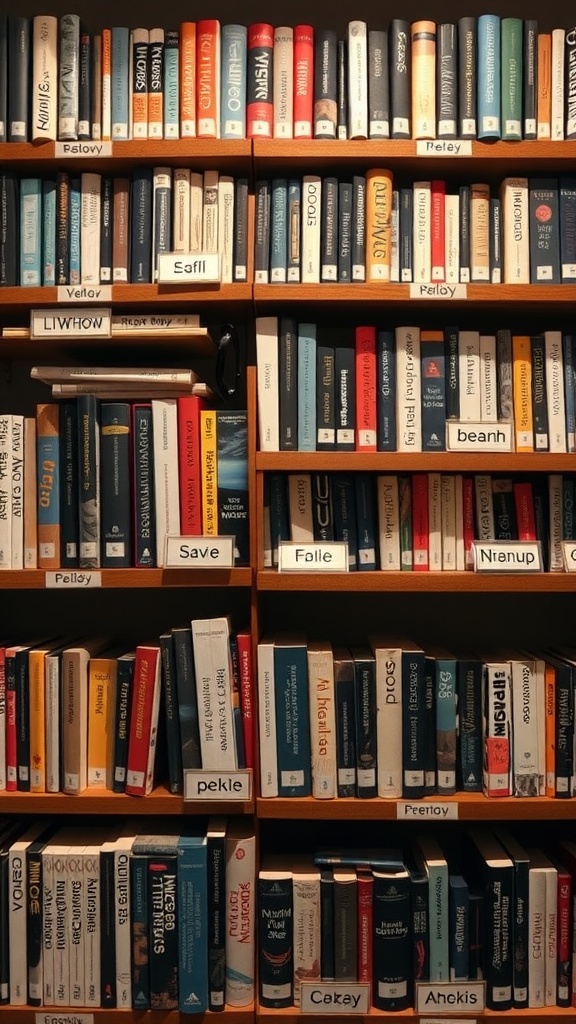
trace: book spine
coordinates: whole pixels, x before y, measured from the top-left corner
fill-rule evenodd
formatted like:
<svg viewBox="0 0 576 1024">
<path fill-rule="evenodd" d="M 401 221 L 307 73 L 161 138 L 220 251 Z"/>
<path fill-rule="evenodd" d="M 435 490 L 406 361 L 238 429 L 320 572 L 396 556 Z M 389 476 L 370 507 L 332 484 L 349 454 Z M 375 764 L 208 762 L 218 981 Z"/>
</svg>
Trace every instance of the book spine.
<svg viewBox="0 0 576 1024">
<path fill-rule="evenodd" d="M 180 112 L 180 137 L 185 138 L 192 138 L 196 136 L 196 22 L 190 21 L 183 21 L 180 25 L 180 69 L 179 90 Z"/>
<path fill-rule="evenodd" d="M 290 872 L 272 870 L 260 871 L 257 885 L 259 913 L 258 923 L 259 971 L 259 1002 L 264 1006 L 279 1009 L 294 1006 L 294 980 L 293 953 L 294 931 L 293 908 L 293 884 Z"/>
<path fill-rule="evenodd" d="M 180 137 L 179 128 L 179 35 L 178 30 L 166 30 L 164 41 L 164 62 L 163 66 L 164 76 L 163 111 L 163 130 L 165 139 L 176 139 Z"/>
<path fill-rule="evenodd" d="M 292 138 L 294 124 L 293 113 L 294 91 L 294 29 L 290 26 L 278 26 L 274 32 L 273 71 L 273 137 L 278 138 Z"/>
<path fill-rule="evenodd" d="M 247 138 L 262 137 L 272 138 L 273 133 L 273 69 L 274 30 L 272 25 L 265 23 L 253 23 L 248 27 L 247 50 Z"/>
<path fill-rule="evenodd" d="M 79 67 L 78 71 L 79 77 L 78 128 L 78 140 L 89 140 L 91 136 L 91 83 L 93 37 L 86 27 L 81 24 L 79 40 Z"/>
<path fill-rule="evenodd" d="M 149 33 L 148 29 L 136 28 L 132 32 L 132 135 L 133 139 L 144 139 L 148 137 L 148 104 L 149 100 L 148 83 L 148 65 Z"/>
<path fill-rule="evenodd" d="M 510 140 L 522 140 L 522 87 L 521 75 L 523 52 L 523 22 L 521 18 L 509 17 L 504 17 L 501 21 L 501 122 L 502 139 Z"/>
<path fill-rule="evenodd" d="M 287 248 L 288 240 L 287 235 L 288 197 L 287 188 L 287 178 L 276 178 L 271 181 L 270 212 L 270 238 L 269 271 L 270 283 L 285 283 L 287 279 Z"/>
<path fill-rule="evenodd" d="M 279 795 L 290 796 L 311 795 L 311 783 L 310 741 L 308 707 L 306 650 L 303 645 L 286 646 L 279 637 L 274 648 L 274 685 L 277 731 Z M 297 714 L 302 728 L 297 742 L 292 728 Z"/>
<path fill-rule="evenodd" d="M 211 18 L 196 21 L 196 112 L 197 116 L 196 133 L 199 138 L 218 138 L 220 131 L 221 52 L 220 25 L 218 20 Z"/>
<path fill-rule="evenodd" d="M 348 139 L 348 48 L 346 39 L 339 39 L 337 42 L 337 139 L 343 140 Z"/>
<path fill-rule="evenodd" d="M 220 137 L 224 139 L 230 138 L 241 139 L 246 138 L 246 91 L 247 69 L 247 26 L 235 24 L 226 24 L 221 28 L 221 70 Z"/>
<path fill-rule="evenodd" d="M 373 658 L 354 657 L 355 666 L 356 720 L 357 794 L 358 798 L 368 799 L 378 795 L 377 721 L 376 714 L 376 667 Z"/>
<path fill-rule="evenodd" d="M 560 239 L 558 193 L 558 180 L 554 178 L 530 178 L 529 183 L 529 224 L 530 246 L 530 283 L 561 283 L 560 265 Z"/>
<path fill-rule="evenodd" d="M 370 168 L 366 174 L 366 281 L 386 282 L 390 280 L 391 246 L 392 173 L 384 168 Z"/>
<path fill-rule="evenodd" d="M 523 55 L 522 59 L 523 75 L 523 139 L 537 139 L 537 44 L 538 26 L 536 20 L 528 18 L 524 20 L 523 35 Z"/>
<path fill-rule="evenodd" d="M 110 89 L 111 137 L 114 140 L 128 140 L 129 134 L 129 29 L 123 26 L 113 26 L 111 32 L 111 68 Z"/>
<path fill-rule="evenodd" d="M 294 60 L 293 83 L 293 132 L 294 138 L 313 138 L 314 110 L 314 58 L 315 44 L 314 29 L 311 25 L 297 24 L 293 31 L 294 45 L 293 54 Z"/>
<path fill-rule="evenodd" d="M 432 139 L 436 137 L 436 23 L 421 20 L 411 23 L 412 97 L 412 137 L 416 139 Z"/>
<path fill-rule="evenodd" d="M 336 346 L 335 351 L 335 384 L 336 406 L 336 449 L 355 451 L 355 366 L 354 349 L 350 346 Z"/>
<path fill-rule="evenodd" d="M 182 836 L 179 840 L 177 874 L 177 910 L 179 949 L 178 972 L 178 1004 L 181 1012 L 204 1012 L 208 1007 L 208 933 L 207 843 L 204 838 Z"/>
<path fill-rule="evenodd" d="M 410 887 L 407 872 L 389 875 L 375 869 L 374 874 L 373 915 L 374 922 L 373 933 L 373 1003 L 379 1010 L 401 1011 L 410 1005 L 410 973 L 408 967 L 411 960 L 411 928 Z"/>
<path fill-rule="evenodd" d="M 320 271 L 321 281 L 338 281 L 338 228 L 339 224 L 338 209 L 338 198 L 339 184 L 336 178 L 330 177 L 323 179 L 321 211 L 321 238 Z"/>
<path fill-rule="evenodd" d="M 147 894 L 151 917 L 151 935 L 149 947 L 149 990 L 150 1008 L 158 1010 L 173 1010 L 178 1008 L 178 919 L 177 896 L 177 854 L 157 857 L 149 856 L 147 866 Z"/>
<path fill-rule="evenodd" d="M 260 178 L 255 184 L 255 238 L 254 261 L 254 284 L 269 284 L 270 264 L 271 193 L 271 182 Z"/>
<path fill-rule="evenodd" d="M 74 140 L 78 138 L 79 92 L 80 21 L 79 14 L 68 14 L 60 16 L 59 25 L 59 50 L 58 73 L 59 78 L 58 97 L 58 138 L 62 140 Z"/>
<path fill-rule="evenodd" d="M 411 138 L 411 105 L 410 101 L 411 83 L 411 56 L 410 23 L 403 19 L 395 18 L 390 21 L 389 31 L 390 67 L 390 102 L 391 130 L 390 134 L 392 138 Z"/>
<path fill-rule="evenodd" d="M 367 76 L 368 54 L 367 27 L 366 21 L 353 20 L 348 23 L 347 30 L 347 67 L 348 128 L 347 137 L 351 139 L 368 139 L 368 83 Z"/>
<path fill-rule="evenodd" d="M 436 88 L 437 110 L 437 138 L 452 139 L 457 137 L 458 115 L 457 86 L 457 25 L 453 23 L 445 23 L 437 26 Z"/>
<path fill-rule="evenodd" d="M 393 330 L 377 330 L 376 341 L 377 373 L 377 451 L 395 451 L 397 443 L 396 426 L 396 355 L 395 336 Z"/>
<path fill-rule="evenodd" d="M 390 138 L 389 60 L 388 39 L 387 30 L 378 30 L 368 31 L 368 54 L 367 67 L 368 89 L 368 138 Z"/>
<path fill-rule="evenodd" d="M 359 268 L 360 264 L 353 264 L 354 226 L 353 222 L 354 210 L 354 196 L 351 182 L 339 182 L 337 205 L 338 210 L 337 239 L 337 278 L 340 283 L 347 283 L 354 279 L 355 266 Z M 362 280 L 365 276 L 364 256 L 363 256 L 362 267 Z"/>
<path fill-rule="evenodd" d="M 314 173 L 302 176 L 302 210 L 301 233 L 301 277 L 302 283 L 320 283 L 321 220 L 322 198 L 322 178 Z"/>
<path fill-rule="evenodd" d="M 465 16 L 458 19 L 458 113 L 459 137 L 475 139 L 477 132 L 477 21 L 475 17 Z"/>
<path fill-rule="evenodd" d="M 376 340 L 376 328 L 372 326 L 357 326 L 355 332 L 355 366 L 356 388 L 356 451 L 377 451 L 377 416 L 376 397 L 377 375 Z"/>
<path fill-rule="evenodd" d="M 314 85 L 314 138 L 322 138 L 335 139 L 337 132 L 337 37 L 335 31 L 329 29 L 317 28 L 315 35 Z"/>
<path fill-rule="evenodd" d="M 226 930 L 225 953 L 225 992 L 226 1004 L 230 1006 L 243 1007 L 252 1003 L 255 997 L 256 919 L 256 862 L 255 839 L 248 826 L 235 829 L 233 825 L 229 828 L 226 838 L 226 885 L 225 918 Z"/>
<path fill-rule="evenodd" d="M 501 139 L 501 92 L 500 79 L 501 57 L 501 18 L 496 14 L 481 14 L 477 20 L 477 44 L 478 90 L 477 94 L 478 116 L 478 139 Z"/>
<path fill-rule="evenodd" d="M 55 141 L 57 136 L 58 99 L 58 18 L 52 15 L 38 15 L 33 18 L 32 35 L 31 128 L 31 142 L 38 142 L 42 140 Z"/>
</svg>

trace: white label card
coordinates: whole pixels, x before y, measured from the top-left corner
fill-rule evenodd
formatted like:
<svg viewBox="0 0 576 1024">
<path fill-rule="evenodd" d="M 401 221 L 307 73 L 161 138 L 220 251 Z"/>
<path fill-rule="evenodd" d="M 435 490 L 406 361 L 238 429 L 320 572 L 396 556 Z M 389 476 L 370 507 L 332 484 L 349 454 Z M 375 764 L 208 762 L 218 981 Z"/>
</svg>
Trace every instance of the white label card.
<svg viewBox="0 0 576 1024">
<path fill-rule="evenodd" d="M 83 571 L 62 571 L 46 572 L 45 577 L 45 585 L 46 589 L 68 589 L 91 588 L 100 588 L 102 584 L 101 571 L 85 570 Z"/>
<path fill-rule="evenodd" d="M 230 568 L 234 566 L 234 536 L 198 536 L 194 537 L 180 536 L 171 536 L 166 539 L 166 552 L 164 564 L 166 568 Z"/>
<path fill-rule="evenodd" d="M 455 156 L 460 157 L 472 155 L 472 140 L 417 140 L 416 149 L 417 156 Z"/>
<path fill-rule="evenodd" d="M 410 284 L 409 294 L 411 299 L 437 299 L 458 300 L 467 298 L 467 286 L 464 284 L 435 283 L 432 282 L 428 283 L 414 283 Z"/>
<path fill-rule="evenodd" d="M 56 1009 L 52 1012 L 39 1012 L 35 1014 L 35 1024 L 94 1024 L 94 1013 L 76 1013 L 68 1011 L 58 1012 Z"/>
<path fill-rule="evenodd" d="M 366 984 L 344 983 L 316 983 L 302 982 L 301 987 L 301 1012 L 335 1014 L 341 1013 L 352 1014 L 367 1014 L 369 1010 L 370 986 Z"/>
<path fill-rule="evenodd" d="M 92 141 L 62 141 L 55 143 L 55 158 L 63 158 L 81 156 L 88 156 L 91 158 L 112 157 L 112 142 L 108 141 L 104 142 Z"/>
<path fill-rule="evenodd" d="M 541 542 L 513 541 L 474 541 L 472 545 L 474 564 L 474 571 L 479 572 L 501 573 L 520 572 L 542 572 Z"/>
<path fill-rule="evenodd" d="M 456 820 L 459 816 L 459 806 L 457 802 L 443 803 L 438 802 L 430 803 L 426 803 L 418 801 L 411 802 L 407 801 L 398 801 L 396 819 L 413 820 L 431 819 L 440 821 L 443 820 Z"/>
<path fill-rule="evenodd" d="M 448 451 L 492 452 L 503 451 L 511 451 L 513 437 L 512 424 L 508 422 L 493 423 L 449 420 L 446 423 L 446 445 Z"/>
<path fill-rule="evenodd" d="M 485 1009 L 485 981 L 473 981 L 471 982 L 439 983 L 416 983 L 416 1013 L 441 1013 L 447 1015 L 473 1011 L 471 1012 L 483 1013 Z"/>
<path fill-rule="evenodd" d="M 563 541 L 562 546 L 565 572 L 576 572 L 576 542 L 570 541 Z"/>
<path fill-rule="evenodd" d="M 112 303 L 112 285 L 61 285 L 57 287 L 57 300 L 60 303 L 101 302 Z"/>
<path fill-rule="evenodd" d="M 190 284 L 219 283 L 220 279 L 219 254 L 215 253 L 184 254 L 178 253 L 160 253 L 158 257 L 158 283 L 163 284 Z"/>
<path fill-rule="evenodd" d="M 111 309 L 107 307 L 97 308 L 83 307 L 81 308 L 56 310 L 48 309 L 36 309 L 31 311 L 30 320 L 30 335 L 33 340 L 50 338 L 69 337 L 88 337 L 111 338 Z"/>
<path fill-rule="evenodd" d="M 184 800 L 196 801 L 201 800 L 229 800 L 248 801 L 251 797 L 252 772 L 248 770 L 240 770 L 223 773 L 212 771 L 189 769 L 184 769 Z"/>
<path fill-rule="evenodd" d="M 348 547 L 346 542 L 318 542 L 314 543 L 280 542 L 278 556 L 278 567 L 279 571 L 347 572 L 349 567 L 348 554 Z"/>
</svg>

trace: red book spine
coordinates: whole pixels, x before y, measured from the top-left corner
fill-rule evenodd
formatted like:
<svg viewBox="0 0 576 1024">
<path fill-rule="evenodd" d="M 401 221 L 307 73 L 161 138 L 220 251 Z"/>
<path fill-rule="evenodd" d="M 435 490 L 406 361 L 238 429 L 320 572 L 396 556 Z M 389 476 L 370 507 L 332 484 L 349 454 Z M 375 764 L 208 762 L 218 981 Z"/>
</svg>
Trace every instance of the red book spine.
<svg viewBox="0 0 576 1024">
<path fill-rule="evenodd" d="M 271 138 L 273 134 L 273 56 L 274 30 L 272 25 L 265 23 L 256 23 L 248 26 L 247 55 L 247 138 L 262 137 Z"/>
<path fill-rule="evenodd" d="M 569 983 L 572 961 L 572 875 L 560 865 L 556 865 L 558 870 L 557 905 L 557 1005 L 562 1006 L 571 1006 L 572 996 Z"/>
<path fill-rule="evenodd" d="M 180 511 L 181 535 L 197 536 L 202 534 L 202 482 L 200 448 L 200 411 L 207 406 L 202 398 L 192 395 L 178 396 L 177 403 Z"/>
<path fill-rule="evenodd" d="M 356 395 L 356 450 L 363 451 L 377 451 L 377 419 L 376 396 L 377 383 L 376 354 L 376 328 L 372 326 L 357 326 L 355 330 Z"/>
<path fill-rule="evenodd" d="M 445 182 L 440 180 L 432 180 L 431 185 L 431 281 L 445 282 Z"/>
<path fill-rule="evenodd" d="M 133 689 L 128 744 L 125 793 L 134 796 L 145 796 L 147 776 L 150 758 L 150 744 L 153 738 L 153 713 L 155 697 L 155 681 L 158 659 L 160 655 L 159 647 L 137 646 L 134 666 Z"/>
<path fill-rule="evenodd" d="M 429 520 L 428 497 L 428 473 L 417 473 L 412 475 L 412 537 L 413 559 L 413 571 L 429 571 Z"/>
<path fill-rule="evenodd" d="M 473 569 L 473 551 L 472 547 L 474 539 L 474 481 L 472 477 L 465 476 L 462 483 L 463 491 L 463 530 L 465 561 L 465 569 Z"/>
<path fill-rule="evenodd" d="M 372 963 L 373 941 L 372 937 L 373 925 L 373 876 L 370 870 L 357 869 L 357 930 L 357 977 L 358 983 L 371 984 L 372 980 Z"/>
<path fill-rule="evenodd" d="M 532 486 L 530 482 L 514 482 L 513 489 L 515 503 L 517 523 L 518 539 L 522 541 L 536 541 L 537 539 Z"/>
<path fill-rule="evenodd" d="M 246 768 L 254 768 L 254 763 L 255 738 L 254 733 L 254 682 L 252 648 L 252 638 L 250 632 L 242 632 L 237 634 L 240 681 L 240 703 L 242 715 L 242 721 L 244 740 Z"/>
<path fill-rule="evenodd" d="M 312 138 L 313 132 L 314 72 L 314 28 L 309 25 L 295 25 L 293 32 L 293 138 Z"/>
</svg>

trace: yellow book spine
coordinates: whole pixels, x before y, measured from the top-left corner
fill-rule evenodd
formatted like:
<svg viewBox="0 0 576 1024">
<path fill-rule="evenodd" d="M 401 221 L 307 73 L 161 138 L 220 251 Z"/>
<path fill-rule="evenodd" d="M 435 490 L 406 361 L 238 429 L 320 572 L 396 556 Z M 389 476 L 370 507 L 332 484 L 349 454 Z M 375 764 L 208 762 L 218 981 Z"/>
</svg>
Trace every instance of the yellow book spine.
<svg viewBox="0 0 576 1024">
<path fill-rule="evenodd" d="M 490 262 L 489 258 L 490 244 L 490 186 L 485 183 L 475 183 L 470 186 L 470 272 L 472 282 L 490 282 Z"/>
<path fill-rule="evenodd" d="M 89 660 L 88 671 L 88 739 L 87 762 L 87 780 L 88 788 L 99 789 L 112 789 L 111 777 L 116 683 L 117 671 L 117 659 L 108 657 L 94 657 Z"/>
<path fill-rule="evenodd" d="M 412 90 L 412 121 L 413 139 L 434 139 L 436 135 L 436 25 L 433 21 L 421 20 L 411 24 Z"/>
<path fill-rule="evenodd" d="M 372 168 L 366 172 L 366 278 L 368 282 L 389 282 L 391 263 L 391 229 L 393 182 L 391 170 L 379 168 Z"/>
<path fill-rule="evenodd" d="M 533 418 L 532 401 L 532 370 L 530 337 L 515 335 L 512 339 L 512 363 L 515 448 L 517 452 L 528 452 L 534 450 Z"/>
<path fill-rule="evenodd" d="M 29 683 L 29 719 L 30 741 L 30 791 L 38 793 L 46 792 L 46 755 L 45 732 L 45 650 L 30 650 L 28 657 Z"/>
<path fill-rule="evenodd" d="M 217 447 L 217 437 L 216 414 L 215 410 L 201 410 L 201 460 L 202 482 L 202 523 L 203 535 L 217 535 L 218 531 L 217 513 L 217 474 L 216 469 Z"/>
</svg>

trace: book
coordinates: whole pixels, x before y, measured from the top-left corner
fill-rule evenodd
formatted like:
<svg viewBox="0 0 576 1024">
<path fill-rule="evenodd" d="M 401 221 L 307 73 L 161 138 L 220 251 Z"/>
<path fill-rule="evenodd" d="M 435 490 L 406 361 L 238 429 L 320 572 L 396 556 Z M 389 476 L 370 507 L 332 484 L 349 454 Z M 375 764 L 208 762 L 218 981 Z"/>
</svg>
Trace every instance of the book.
<svg viewBox="0 0 576 1024">
<path fill-rule="evenodd" d="M 373 868 L 374 889 L 373 893 L 374 943 L 373 954 L 374 976 L 372 980 L 374 1005 L 383 1010 L 400 1010 L 410 1005 L 411 991 L 411 973 L 409 966 L 411 959 L 411 890 L 410 875 L 403 861 L 401 850 L 389 850 L 391 863 L 390 869 Z"/>
<path fill-rule="evenodd" d="M 431 139 L 436 137 L 436 24 L 431 21 L 418 20 L 411 24 L 411 96 L 412 137 L 418 139 Z"/>
<path fill-rule="evenodd" d="M 158 734 L 158 725 L 161 689 L 161 663 L 160 644 L 155 642 L 147 644 L 137 644 L 134 668 L 132 707 L 128 740 L 125 793 L 135 796 L 144 796 L 151 792 L 154 784 L 154 775 Z"/>
<path fill-rule="evenodd" d="M 308 680 L 307 651 L 303 634 L 278 634 L 274 641 L 274 702 L 275 712 L 279 795 L 289 796 L 310 795 L 312 787 L 310 729 L 308 714 Z"/>
<path fill-rule="evenodd" d="M 560 240 L 558 198 L 558 183 L 556 178 L 529 177 L 529 224 L 530 246 L 530 283 L 559 283 L 561 279 L 560 270 L 560 255 L 559 246 Z"/>
<path fill-rule="evenodd" d="M 478 79 L 477 108 L 478 126 L 477 135 L 478 139 L 501 139 L 501 77 L 497 70 L 501 68 L 501 17 L 495 14 L 481 14 L 477 20 L 477 63 Z"/>
<path fill-rule="evenodd" d="M 247 48 L 247 75 L 246 128 L 248 138 L 273 136 L 273 74 L 274 30 L 272 25 L 262 22 L 258 22 L 248 25 Z"/>
<path fill-rule="evenodd" d="M 280 854 L 269 854 L 264 857 L 258 872 L 258 933 L 259 999 L 262 1005 L 274 1008 L 281 1008 L 293 1005 L 294 991 L 293 968 L 294 930 L 293 903 L 293 880 L 290 859 Z"/>
<path fill-rule="evenodd" d="M 333 29 L 317 28 L 315 34 L 314 75 L 314 138 L 336 138 L 337 126 L 337 35 Z"/>
<path fill-rule="evenodd" d="M 205 827 L 187 828 L 178 838 L 177 889 L 178 943 L 178 1002 L 181 1013 L 202 1012 L 208 1005 L 208 844 Z M 194 914 L 188 913 L 191 907 Z"/>
<path fill-rule="evenodd" d="M 463 138 L 475 138 L 477 133 L 477 19 L 469 16 L 463 16 L 458 19 L 458 114 L 459 136 Z"/>
<path fill-rule="evenodd" d="M 253 828 L 248 821 L 240 819 L 230 819 L 225 841 L 225 897 L 226 919 L 225 957 L 226 971 L 225 996 L 227 1005 L 242 1007 L 253 1003 L 255 994 L 255 961 L 256 939 L 255 935 L 256 915 L 256 841 Z"/>
<path fill-rule="evenodd" d="M 368 31 L 367 22 L 360 20 L 352 20 L 348 22 L 346 40 L 347 70 L 347 113 L 348 117 L 347 132 L 347 138 L 368 138 Z"/>
<path fill-rule="evenodd" d="M 308 641 L 307 649 L 310 734 L 312 786 L 312 796 L 322 799 L 330 799 L 337 796 L 337 757 L 336 702 L 333 652 L 330 643 L 319 641 Z"/>
</svg>

